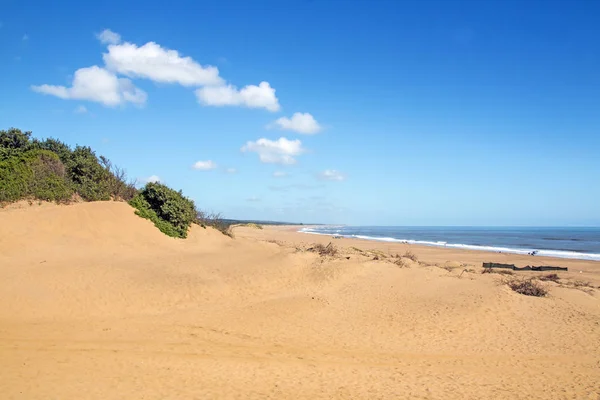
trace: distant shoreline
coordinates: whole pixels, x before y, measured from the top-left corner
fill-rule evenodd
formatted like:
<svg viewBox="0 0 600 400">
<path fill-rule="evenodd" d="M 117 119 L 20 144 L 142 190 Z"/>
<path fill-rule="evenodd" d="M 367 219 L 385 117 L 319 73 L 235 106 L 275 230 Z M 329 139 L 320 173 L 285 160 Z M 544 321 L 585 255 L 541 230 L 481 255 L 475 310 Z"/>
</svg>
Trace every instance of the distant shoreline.
<svg viewBox="0 0 600 400">
<path fill-rule="evenodd" d="M 384 243 L 394 243 L 401 244 L 425 246 L 434 248 L 468 250 L 481 252 L 522 255 L 526 256 L 549 257 L 563 259 L 567 259 L 593 261 L 600 261 L 600 254 L 596 253 L 558 249 L 532 247 L 526 248 L 504 246 L 489 244 L 490 245 L 477 244 L 453 243 L 445 241 L 432 241 L 412 239 L 400 239 L 392 237 L 383 237 L 364 235 L 341 233 L 341 228 L 335 232 L 322 232 L 325 230 L 339 227 L 343 227 L 339 225 L 314 225 L 310 226 L 306 226 L 296 231 L 300 233 L 342 238 L 346 239 L 361 240 Z M 458 229 L 462 227 L 440 227 L 440 229 Z M 507 227 L 497 227 L 498 230 L 507 229 L 512 229 Z M 570 228 L 549 228 L 547 229 L 571 229 Z M 487 228 L 483 227 L 479 228 L 483 231 Z M 513 228 L 516 229 L 529 229 L 527 228 Z M 576 228 L 579 229 L 587 229 L 585 228 Z M 476 229 L 480 227 L 472 227 Z"/>
</svg>

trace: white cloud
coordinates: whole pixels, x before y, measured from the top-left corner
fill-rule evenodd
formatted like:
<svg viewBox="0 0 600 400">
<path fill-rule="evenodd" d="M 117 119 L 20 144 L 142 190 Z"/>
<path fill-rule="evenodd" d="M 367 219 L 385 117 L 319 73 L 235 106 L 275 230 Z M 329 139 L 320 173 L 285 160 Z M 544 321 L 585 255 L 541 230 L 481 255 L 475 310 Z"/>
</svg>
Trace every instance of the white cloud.
<svg viewBox="0 0 600 400">
<path fill-rule="evenodd" d="M 106 29 L 101 32 L 102 33 L 96 34 L 96 37 L 101 43 L 106 44 L 117 44 L 121 42 L 121 36 L 117 33 L 114 32 L 109 29 Z"/>
<path fill-rule="evenodd" d="M 152 175 L 149 177 L 144 179 L 144 182 L 147 183 L 157 183 L 161 181 L 160 177 L 156 175 Z"/>
<path fill-rule="evenodd" d="M 103 53 L 103 59 L 108 69 L 130 77 L 145 78 L 158 82 L 167 83 L 176 83 L 186 86 L 215 85 L 221 85 L 224 81 L 220 78 L 218 68 L 211 66 L 203 66 L 199 64 L 190 57 L 183 57 L 175 50 L 166 49 L 153 42 L 149 42 L 139 47 L 134 44 L 126 42 L 119 44 L 112 44 L 108 46 L 108 53 Z"/>
<path fill-rule="evenodd" d="M 278 119 L 272 124 L 284 130 L 289 130 L 304 134 L 314 134 L 318 133 L 322 129 L 318 122 L 314 118 L 310 113 L 303 113 L 297 112 L 293 114 L 292 118 L 282 117 Z"/>
<path fill-rule="evenodd" d="M 209 170 L 216 169 L 217 167 L 216 163 L 210 160 L 206 160 L 208 161 L 197 161 L 197 162 L 193 164 L 192 168 L 198 170 Z"/>
<path fill-rule="evenodd" d="M 283 171 L 276 171 L 273 173 L 273 177 L 278 178 L 285 177 L 289 174 L 287 172 Z"/>
<path fill-rule="evenodd" d="M 342 181 L 346 179 L 345 175 L 340 172 L 336 170 L 326 170 L 318 174 L 320 179 L 324 180 L 335 181 Z"/>
<path fill-rule="evenodd" d="M 71 87 L 49 85 L 45 84 L 31 87 L 36 92 L 55 96 L 64 99 L 73 99 L 94 101 L 101 103 L 106 106 L 116 106 L 129 102 L 138 105 L 142 105 L 146 102 L 147 94 L 142 90 L 134 86 L 130 80 L 125 78 L 119 78 L 111 72 L 97 66 L 93 66 L 86 68 L 81 68 L 75 72 Z"/>
<path fill-rule="evenodd" d="M 295 164 L 297 160 L 293 157 L 300 155 L 305 151 L 303 148 L 300 140 L 289 140 L 283 137 L 274 141 L 264 138 L 259 139 L 256 141 L 248 141 L 240 150 L 244 152 L 256 152 L 259 156 L 260 161 L 264 163 L 291 164 Z"/>
<path fill-rule="evenodd" d="M 213 86 L 209 86 L 197 89 L 195 93 L 200 103 L 207 106 L 244 106 L 250 108 L 264 108 L 272 112 L 278 111 L 280 108 L 279 102 L 275 94 L 275 89 L 271 87 L 268 82 L 263 81 L 258 86 L 254 85 L 248 85 L 239 90 L 235 86 L 229 85 Z"/>
<path fill-rule="evenodd" d="M 88 112 L 87 108 L 85 106 L 81 105 L 80 105 L 73 111 L 78 114 L 83 114 Z"/>
<path fill-rule="evenodd" d="M 261 199 L 255 196 L 251 196 L 251 197 L 246 198 L 246 201 L 251 202 L 259 202 Z"/>
<path fill-rule="evenodd" d="M 227 168 L 226 167 L 225 172 L 229 174 L 233 174 L 237 173 L 237 169 L 235 168 Z"/>
</svg>

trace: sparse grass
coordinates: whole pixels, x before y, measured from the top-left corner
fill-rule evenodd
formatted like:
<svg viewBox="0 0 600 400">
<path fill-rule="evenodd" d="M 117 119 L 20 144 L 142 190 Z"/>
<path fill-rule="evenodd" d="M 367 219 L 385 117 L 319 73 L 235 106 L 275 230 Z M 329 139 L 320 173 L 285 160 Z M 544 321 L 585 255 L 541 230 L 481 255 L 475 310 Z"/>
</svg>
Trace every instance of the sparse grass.
<svg viewBox="0 0 600 400">
<path fill-rule="evenodd" d="M 400 258 L 396 258 L 396 259 L 393 263 L 401 268 L 405 268 L 410 266 L 408 264 L 404 259 Z"/>
<path fill-rule="evenodd" d="M 250 228 L 259 229 L 263 229 L 263 226 L 255 223 L 248 223 L 243 226 L 245 226 Z"/>
<path fill-rule="evenodd" d="M 573 286 L 578 288 L 583 287 L 594 288 L 594 287 L 591 283 L 586 281 L 577 280 L 572 283 Z"/>
<path fill-rule="evenodd" d="M 231 224 L 224 221 L 220 213 L 198 211 L 195 223 L 203 227 L 210 226 L 227 236 L 234 238 L 233 232 L 231 228 Z"/>
<path fill-rule="evenodd" d="M 315 244 L 306 250 L 317 253 L 321 256 L 335 256 L 338 252 L 337 248 L 331 243 L 330 243 L 326 246 L 322 244 L 319 243 Z"/>
<path fill-rule="evenodd" d="M 415 254 L 409 250 L 407 250 L 402 257 L 410 259 L 415 262 L 418 262 L 418 258 L 416 254 Z"/>
<path fill-rule="evenodd" d="M 492 273 L 506 275 L 512 275 L 514 274 L 513 271 L 504 269 L 484 268 L 481 273 L 483 274 Z"/>
<path fill-rule="evenodd" d="M 375 249 L 370 249 L 372 250 L 368 250 L 368 252 L 374 254 L 377 259 L 383 258 L 387 258 L 387 255 L 383 251 Z"/>
<path fill-rule="evenodd" d="M 556 273 L 549 273 L 551 274 L 547 274 L 539 276 L 538 279 L 542 281 L 551 281 L 557 283 L 559 282 L 560 278 Z"/>
<path fill-rule="evenodd" d="M 520 294 L 528 296 L 541 297 L 546 296 L 548 292 L 546 288 L 545 288 L 536 281 L 532 279 L 520 280 L 514 279 L 506 282 L 507 285 L 514 291 Z"/>
</svg>

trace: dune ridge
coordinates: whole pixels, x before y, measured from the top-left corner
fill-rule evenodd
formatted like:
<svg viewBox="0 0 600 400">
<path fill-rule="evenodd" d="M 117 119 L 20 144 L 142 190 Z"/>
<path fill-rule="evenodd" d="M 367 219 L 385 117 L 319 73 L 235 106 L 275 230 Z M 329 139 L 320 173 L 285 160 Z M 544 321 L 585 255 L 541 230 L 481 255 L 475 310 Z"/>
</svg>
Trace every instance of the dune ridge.
<svg viewBox="0 0 600 400">
<path fill-rule="evenodd" d="M 389 254 L 395 251 L 384 245 L 349 240 L 336 242 L 341 254 L 327 258 L 305 250 L 310 242 L 330 240 L 296 233 L 287 228 L 236 228 L 234 240 L 215 230 L 193 226 L 186 240 L 167 238 L 149 221 L 138 217 L 127 203 L 95 202 L 60 206 L 48 204 L 0 209 L 0 388 L 3 399 L 59 399 L 299 398 L 555 399 L 597 399 L 600 392 L 600 313 L 598 289 L 583 291 L 548 282 L 549 297 L 536 298 L 519 295 L 500 283 L 501 276 L 479 273 L 479 260 L 526 262 L 518 256 L 457 252 L 411 247 L 424 263 L 408 263 L 405 268 L 360 252 L 372 249 Z M 568 261 L 571 270 L 564 279 L 575 279 L 579 273 L 596 284 L 600 263 Z"/>
</svg>

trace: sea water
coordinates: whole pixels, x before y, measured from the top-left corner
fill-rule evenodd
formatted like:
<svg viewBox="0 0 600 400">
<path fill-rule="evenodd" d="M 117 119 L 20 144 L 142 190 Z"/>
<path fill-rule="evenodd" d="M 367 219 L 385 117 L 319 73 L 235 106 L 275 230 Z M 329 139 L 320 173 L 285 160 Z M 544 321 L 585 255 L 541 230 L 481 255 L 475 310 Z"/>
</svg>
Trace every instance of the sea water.
<svg viewBox="0 0 600 400">
<path fill-rule="evenodd" d="M 522 254 L 536 252 L 537 255 L 544 256 L 593 260 L 600 260 L 600 227 L 579 228 L 563 227 L 387 227 L 365 226 L 360 227 L 346 226 L 320 226 L 300 229 L 304 233 L 328 235 L 396 243 L 416 244 L 441 247 Z"/>
</svg>

